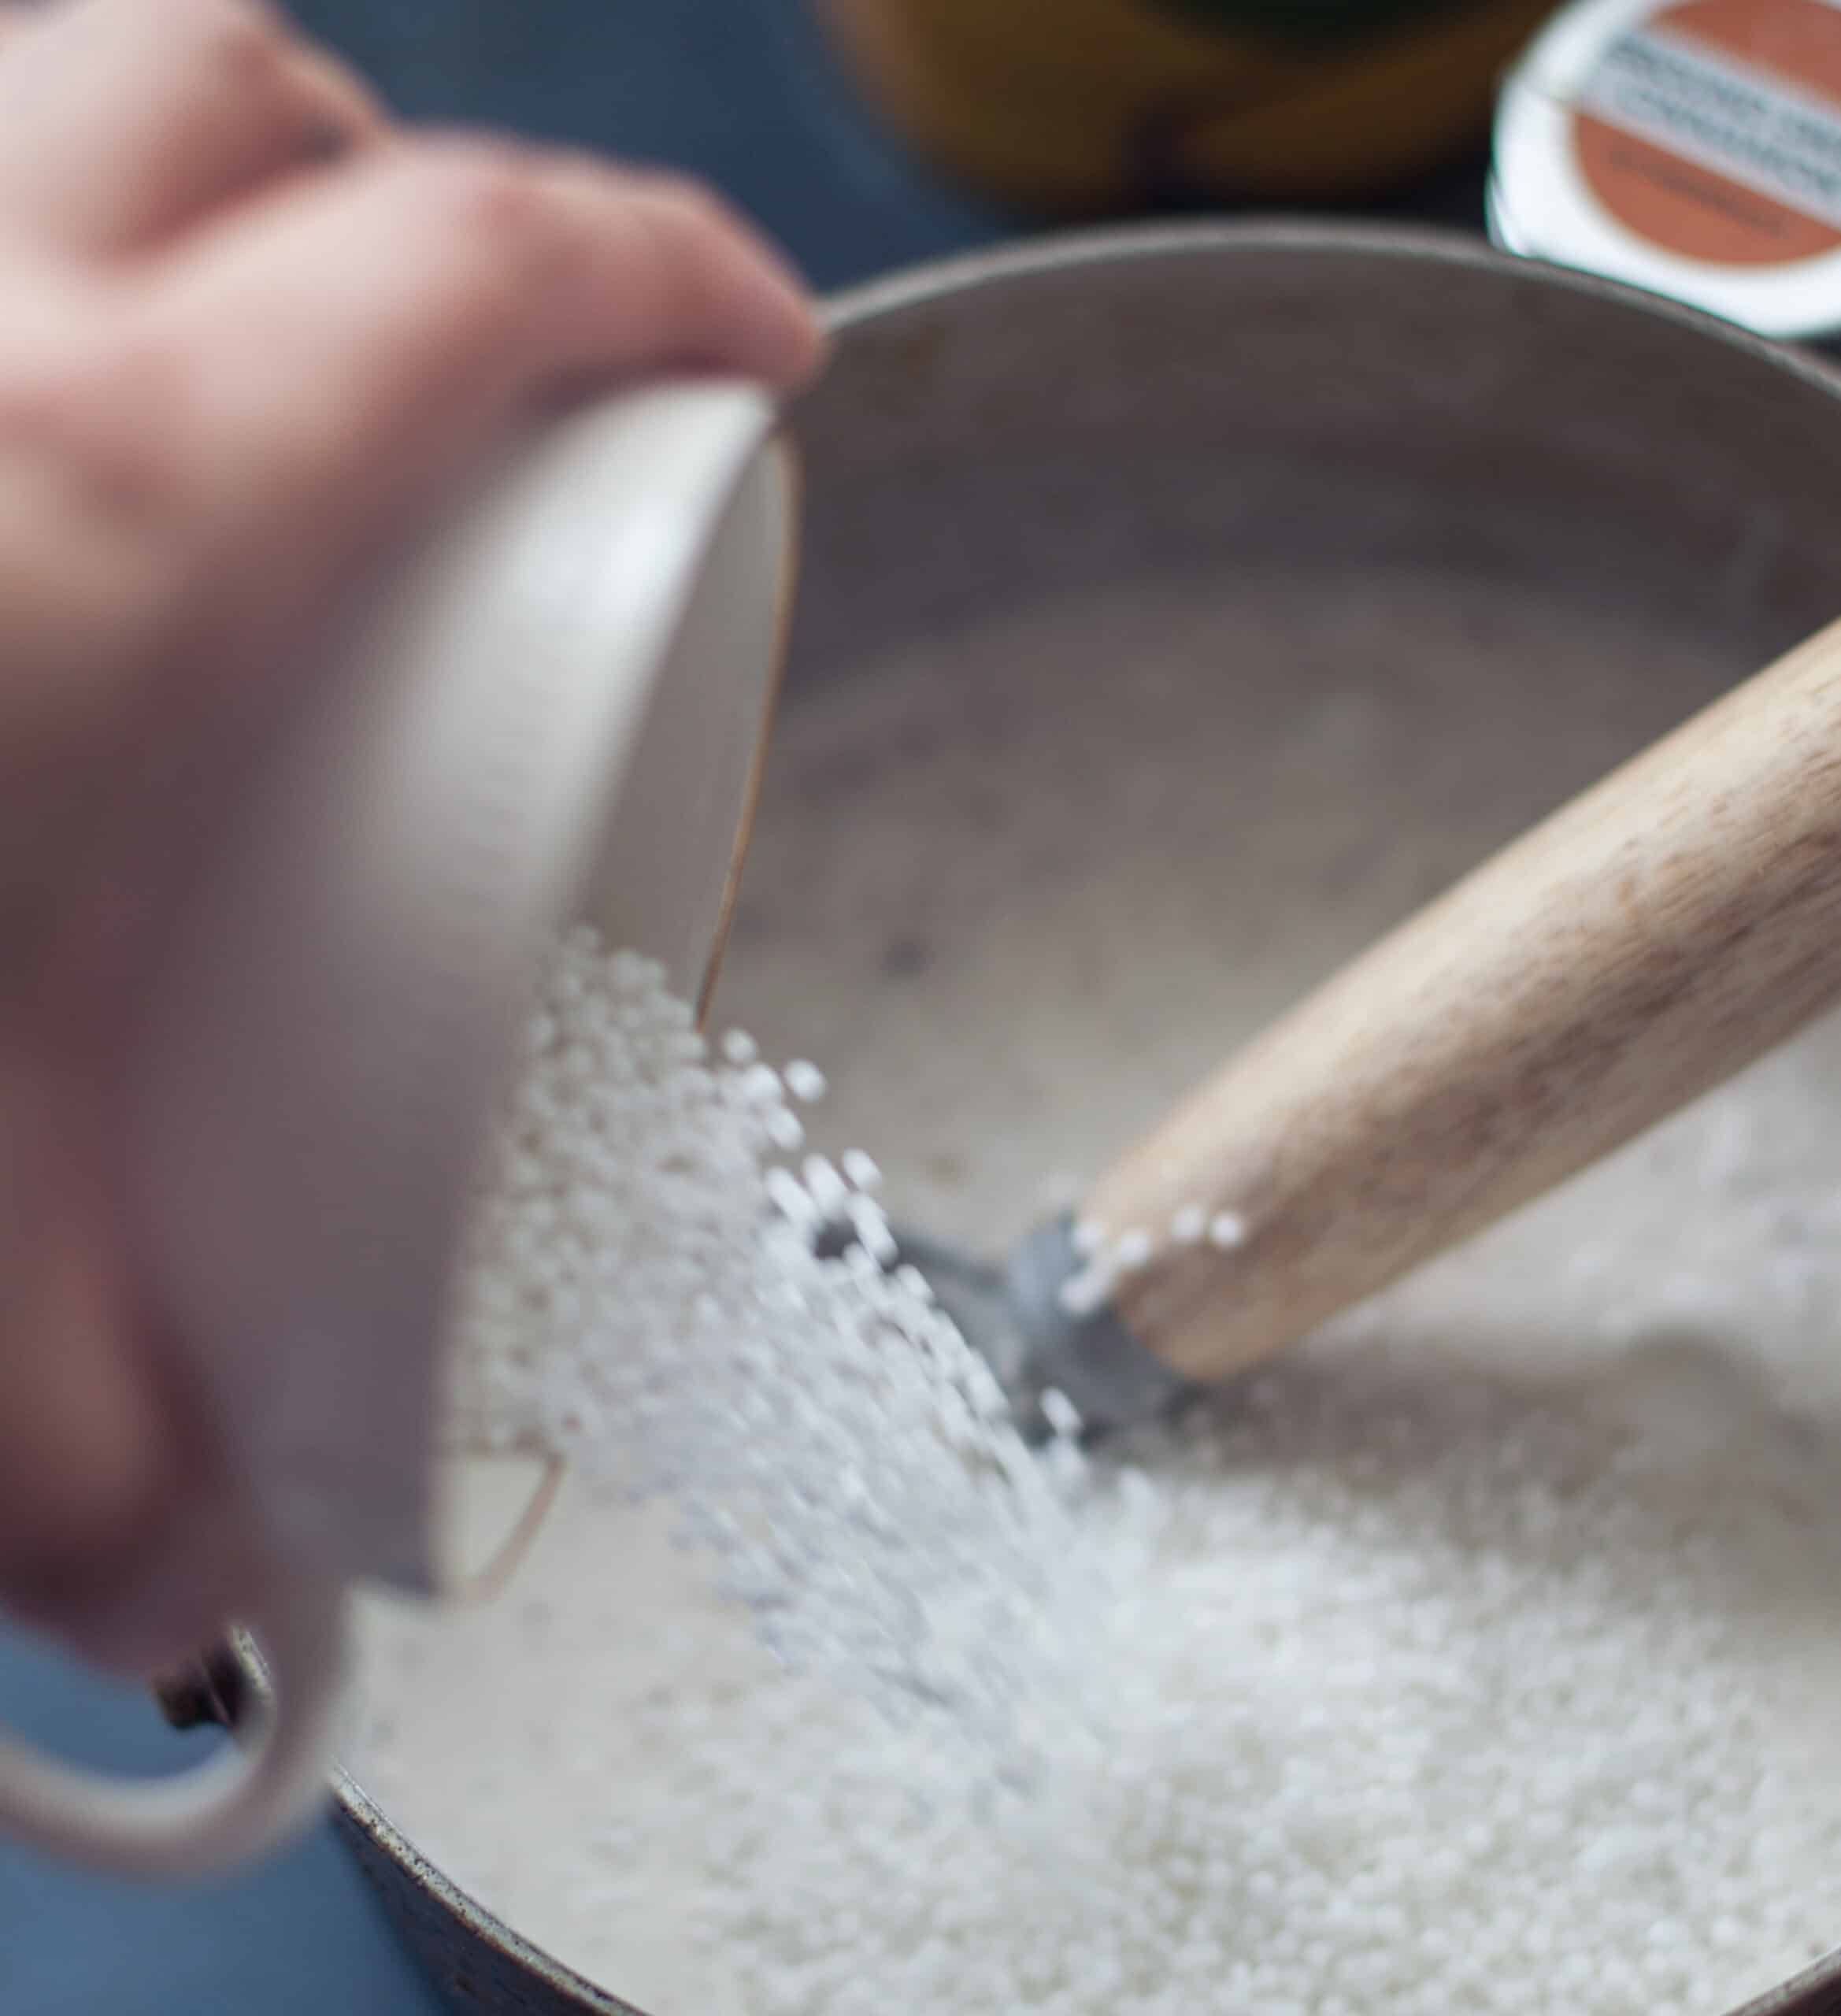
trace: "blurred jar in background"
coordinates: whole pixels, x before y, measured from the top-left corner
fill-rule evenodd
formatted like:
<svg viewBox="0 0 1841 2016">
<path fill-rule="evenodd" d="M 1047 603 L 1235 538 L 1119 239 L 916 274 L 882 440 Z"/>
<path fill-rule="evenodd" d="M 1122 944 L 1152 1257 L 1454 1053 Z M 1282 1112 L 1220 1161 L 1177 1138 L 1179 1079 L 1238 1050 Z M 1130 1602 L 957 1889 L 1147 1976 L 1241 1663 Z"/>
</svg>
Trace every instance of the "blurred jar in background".
<svg viewBox="0 0 1841 2016">
<path fill-rule="evenodd" d="M 1551 9 L 1553 0 L 813 0 L 866 89 L 893 122 L 942 169 L 987 195 L 1026 208 L 1072 213 L 1134 209 L 1171 201 L 1363 199 L 1439 166 L 1484 135 L 1500 74 Z"/>
</svg>

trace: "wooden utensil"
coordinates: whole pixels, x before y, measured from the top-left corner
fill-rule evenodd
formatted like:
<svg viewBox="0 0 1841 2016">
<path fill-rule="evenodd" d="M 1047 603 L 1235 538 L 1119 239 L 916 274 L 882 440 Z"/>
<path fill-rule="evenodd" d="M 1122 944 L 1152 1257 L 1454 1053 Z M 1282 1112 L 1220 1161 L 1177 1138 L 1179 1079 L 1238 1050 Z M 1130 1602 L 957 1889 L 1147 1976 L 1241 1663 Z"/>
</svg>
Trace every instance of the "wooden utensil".
<svg viewBox="0 0 1841 2016">
<path fill-rule="evenodd" d="M 1078 1216 L 1107 1235 L 1096 1258 L 1064 1221 L 1025 1239 L 1002 1276 L 983 1274 L 922 1240 L 903 1243 L 1020 1399 L 1059 1387 L 1094 1425 L 1143 1413 L 1188 1383 L 1221 1381 L 1602 1158 L 1769 1051 L 1841 995 L 1841 621 L 1821 632 L 1565 806 L 1361 957 L 1227 1062 L 1103 1174 Z"/>
</svg>

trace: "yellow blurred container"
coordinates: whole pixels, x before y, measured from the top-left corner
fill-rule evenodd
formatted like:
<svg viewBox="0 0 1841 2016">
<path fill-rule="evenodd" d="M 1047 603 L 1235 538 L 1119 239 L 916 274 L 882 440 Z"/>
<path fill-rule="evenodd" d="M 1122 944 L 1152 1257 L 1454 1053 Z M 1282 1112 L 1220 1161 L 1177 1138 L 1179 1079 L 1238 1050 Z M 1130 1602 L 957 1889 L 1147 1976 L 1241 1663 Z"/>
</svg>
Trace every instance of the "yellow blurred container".
<svg viewBox="0 0 1841 2016">
<path fill-rule="evenodd" d="M 1554 0 L 817 0 L 823 14 L 869 92 L 901 130 L 943 169 L 990 195 L 1029 208 L 1075 213 L 1131 209 L 1175 197 L 1328 201 L 1366 198 L 1437 165 L 1485 133 L 1499 75 L 1547 15 Z"/>
</svg>

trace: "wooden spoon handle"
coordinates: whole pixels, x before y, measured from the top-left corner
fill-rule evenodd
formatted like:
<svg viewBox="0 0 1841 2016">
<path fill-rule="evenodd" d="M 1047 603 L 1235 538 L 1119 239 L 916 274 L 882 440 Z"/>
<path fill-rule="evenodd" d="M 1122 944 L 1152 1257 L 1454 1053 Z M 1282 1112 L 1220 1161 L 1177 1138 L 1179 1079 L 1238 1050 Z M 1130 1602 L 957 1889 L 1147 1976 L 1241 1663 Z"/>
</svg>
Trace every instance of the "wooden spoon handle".
<svg viewBox="0 0 1841 2016">
<path fill-rule="evenodd" d="M 1841 622 L 1814 636 L 1556 813 L 1361 957 L 1229 1062 L 1114 1166 L 1092 1191 L 1086 1213 L 1115 1236 L 1141 1229 L 1154 1242 L 1150 1262 L 1121 1282 L 1112 1303 L 1139 1342 L 1184 1376 L 1210 1381 L 1232 1373 L 1605 1155 L 1778 1043 L 1841 992 Z M 1196 1206 L 1244 1221 L 1245 1243 L 1232 1251 L 1172 1238 L 1172 1220 Z"/>
</svg>

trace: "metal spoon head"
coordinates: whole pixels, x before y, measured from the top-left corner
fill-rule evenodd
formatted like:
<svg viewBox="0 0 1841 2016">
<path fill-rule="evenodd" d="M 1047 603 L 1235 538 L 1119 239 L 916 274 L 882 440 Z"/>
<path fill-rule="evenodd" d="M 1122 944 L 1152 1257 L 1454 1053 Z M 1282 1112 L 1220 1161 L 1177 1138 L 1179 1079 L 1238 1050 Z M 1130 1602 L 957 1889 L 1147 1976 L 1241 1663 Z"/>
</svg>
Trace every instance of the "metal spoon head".
<svg viewBox="0 0 1841 2016">
<path fill-rule="evenodd" d="M 1017 1341 L 1008 1361 L 991 1360 L 1020 1421 L 1040 1417 L 1042 1395 L 1056 1390 L 1073 1405 L 1089 1435 L 1131 1426 L 1161 1416 L 1193 1392 L 1193 1386 L 1145 1347 L 1109 1300 L 1087 1314 L 1071 1311 L 1063 1300 L 1063 1288 L 1087 1264 L 1075 1245 L 1072 1218 L 1065 1217 L 1034 1229 L 1013 1248 L 1004 1270 L 1006 1320 Z M 987 1348 L 983 1338 L 968 1336 L 980 1350 Z"/>
<path fill-rule="evenodd" d="M 985 1358 L 1009 1400 L 1013 1418 L 1026 1441 L 1038 1444 L 1052 1432 L 1041 1407 L 1045 1392 L 1058 1391 L 1073 1405 L 1089 1435 L 1125 1427 L 1160 1416 L 1191 1393 L 1193 1387 L 1143 1347 L 1109 1303 L 1086 1315 L 1072 1314 L 1062 1304 L 1061 1289 L 1084 1265 L 1074 1245 L 1072 1220 L 1063 1217 L 1027 1234 L 1000 1266 L 983 1263 L 957 1247 L 898 1225 L 895 1265 L 912 1264 L 925 1277 L 940 1305 L 965 1339 Z M 820 1252 L 835 1255 L 854 1241 L 856 1235 L 848 1226 L 830 1226 L 820 1236 Z"/>
</svg>

